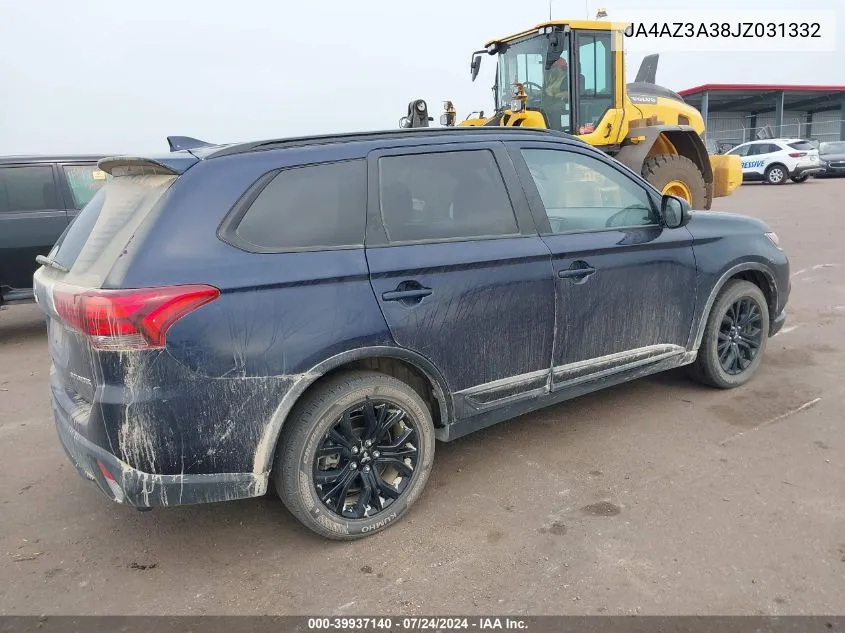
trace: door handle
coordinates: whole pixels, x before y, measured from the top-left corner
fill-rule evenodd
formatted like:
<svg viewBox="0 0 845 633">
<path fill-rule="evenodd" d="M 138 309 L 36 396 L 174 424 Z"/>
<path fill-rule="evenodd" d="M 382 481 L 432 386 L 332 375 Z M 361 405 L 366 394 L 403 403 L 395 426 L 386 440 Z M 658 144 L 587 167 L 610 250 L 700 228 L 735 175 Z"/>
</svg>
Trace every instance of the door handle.
<svg viewBox="0 0 845 633">
<path fill-rule="evenodd" d="M 404 301 L 417 299 L 421 299 L 432 294 L 432 290 L 428 288 L 419 288 L 417 289 L 388 291 L 382 294 L 382 299 L 385 301 Z"/>
<path fill-rule="evenodd" d="M 584 279 L 595 273 L 597 269 L 590 267 L 585 267 L 581 268 L 572 268 L 564 270 L 560 270 L 557 275 L 561 278 L 568 278 L 577 280 Z"/>
</svg>

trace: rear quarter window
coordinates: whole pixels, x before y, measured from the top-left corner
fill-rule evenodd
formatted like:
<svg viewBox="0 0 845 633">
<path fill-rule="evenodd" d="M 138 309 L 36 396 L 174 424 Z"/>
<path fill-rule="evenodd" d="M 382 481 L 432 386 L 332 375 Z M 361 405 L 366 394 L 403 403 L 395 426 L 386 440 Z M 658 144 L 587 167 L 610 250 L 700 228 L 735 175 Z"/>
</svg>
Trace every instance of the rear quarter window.
<svg viewBox="0 0 845 633">
<path fill-rule="evenodd" d="M 220 236 L 239 248 L 255 252 L 279 252 L 363 246 L 366 217 L 366 163 L 362 159 L 342 162 L 294 167 L 269 174 L 257 187 L 258 193 L 246 198 L 245 209 L 237 210 L 233 219 L 234 229 L 225 226 Z"/>
</svg>

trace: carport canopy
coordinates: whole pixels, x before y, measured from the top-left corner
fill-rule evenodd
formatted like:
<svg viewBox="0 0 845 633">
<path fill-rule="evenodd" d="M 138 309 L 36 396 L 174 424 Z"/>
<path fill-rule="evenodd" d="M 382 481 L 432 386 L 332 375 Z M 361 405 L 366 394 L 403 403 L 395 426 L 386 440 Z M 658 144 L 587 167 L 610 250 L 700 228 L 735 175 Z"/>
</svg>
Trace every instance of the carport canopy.
<svg viewBox="0 0 845 633">
<path fill-rule="evenodd" d="M 686 102 L 699 110 L 706 121 L 710 113 L 721 112 L 746 113 L 760 114 L 775 112 L 775 125 L 778 130 L 783 126 L 783 112 L 800 111 L 811 115 L 819 112 L 840 111 L 840 138 L 845 141 L 845 85 L 802 85 L 780 84 L 706 84 L 679 91 Z"/>
</svg>

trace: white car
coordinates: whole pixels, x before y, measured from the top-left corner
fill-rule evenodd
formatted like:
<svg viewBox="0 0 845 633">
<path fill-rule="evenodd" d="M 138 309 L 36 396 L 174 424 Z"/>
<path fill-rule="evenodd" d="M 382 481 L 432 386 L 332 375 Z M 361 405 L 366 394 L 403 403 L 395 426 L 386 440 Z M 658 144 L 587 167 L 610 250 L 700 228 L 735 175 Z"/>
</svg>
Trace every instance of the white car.
<svg viewBox="0 0 845 633">
<path fill-rule="evenodd" d="M 730 155 L 739 155 L 742 159 L 743 181 L 761 180 L 773 184 L 784 184 L 789 178 L 797 183 L 804 182 L 812 174 L 824 171 L 817 148 L 808 140 L 797 138 L 788 139 L 768 139 L 749 142 L 736 146 L 725 154 Z"/>
</svg>

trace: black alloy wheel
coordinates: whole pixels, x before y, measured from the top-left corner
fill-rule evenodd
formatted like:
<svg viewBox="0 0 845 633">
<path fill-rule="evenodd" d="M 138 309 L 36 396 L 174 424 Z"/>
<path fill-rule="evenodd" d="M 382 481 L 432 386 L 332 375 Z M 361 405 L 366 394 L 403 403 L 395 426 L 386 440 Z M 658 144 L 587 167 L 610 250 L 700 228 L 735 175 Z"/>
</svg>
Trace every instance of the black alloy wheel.
<svg viewBox="0 0 845 633">
<path fill-rule="evenodd" d="M 703 384 L 723 389 L 734 388 L 746 383 L 755 375 L 762 361 L 767 345 L 770 328 L 769 306 L 766 297 L 760 287 L 745 279 L 734 279 L 727 282 L 720 291 L 707 317 L 696 359 L 689 367 L 691 378 Z"/>
<path fill-rule="evenodd" d="M 418 431 L 412 418 L 405 409 L 392 402 L 369 398 L 347 408 L 325 435 L 315 454 L 312 479 L 317 495 L 328 510 L 343 518 L 352 519 L 372 518 L 389 508 L 406 491 L 418 466 L 419 452 Z"/>
<path fill-rule="evenodd" d="M 731 375 L 738 375 L 747 369 L 754 361 L 760 349 L 763 335 L 762 311 L 756 301 L 749 297 L 742 297 L 731 304 L 722 319 L 718 335 L 717 349 L 720 365 L 725 372 Z"/>
</svg>

